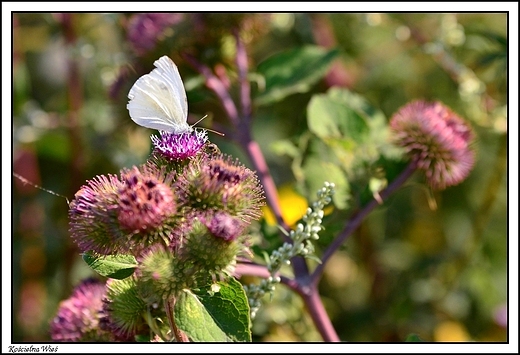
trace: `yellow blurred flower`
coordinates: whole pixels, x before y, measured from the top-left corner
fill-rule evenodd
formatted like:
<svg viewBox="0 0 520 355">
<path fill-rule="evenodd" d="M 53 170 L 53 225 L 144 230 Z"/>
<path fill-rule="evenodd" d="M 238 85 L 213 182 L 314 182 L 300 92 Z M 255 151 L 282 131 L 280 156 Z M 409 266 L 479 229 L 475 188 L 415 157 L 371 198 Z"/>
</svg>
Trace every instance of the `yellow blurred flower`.
<svg viewBox="0 0 520 355">
<path fill-rule="evenodd" d="M 283 219 L 287 225 L 292 226 L 305 214 L 308 206 L 307 200 L 301 195 L 297 193 L 292 184 L 285 184 L 278 188 L 278 196 Z M 264 218 L 269 225 L 277 225 L 276 219 L 271 209 L 267 206 L 263 206 L 262 209 Z"/>
<path fill-rule="evenodd" d="M 453 321 L 444 321 L 437 325 L 434 331 L 433 337 L 435 342 L 464 342 L 471 341 L 471 338 L 465 326 L 459 322 Z"/>
</svg>

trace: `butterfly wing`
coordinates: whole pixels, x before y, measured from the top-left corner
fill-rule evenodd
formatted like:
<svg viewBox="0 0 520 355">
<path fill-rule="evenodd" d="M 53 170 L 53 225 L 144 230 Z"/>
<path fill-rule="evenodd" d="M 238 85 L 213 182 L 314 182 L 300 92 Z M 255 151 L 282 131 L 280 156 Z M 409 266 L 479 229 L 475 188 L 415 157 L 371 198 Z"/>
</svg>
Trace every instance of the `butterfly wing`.
<svg viewBox="0 0 520 355">
<path fill-rule="evenodd" d="M 129 101 L 127 108 L 133 121 L 139 125 L 149 128 L 166 131 L 176 134 L 187 132 L 192 130 L 187 121 L 188 109 L 185 89 L 177 67 L 173 61 L 167 56 L 164 56 L 154 62 L 156 69 L 149 73 L 140 77 L 132 87 L 128 95 Z"/>
</svg>

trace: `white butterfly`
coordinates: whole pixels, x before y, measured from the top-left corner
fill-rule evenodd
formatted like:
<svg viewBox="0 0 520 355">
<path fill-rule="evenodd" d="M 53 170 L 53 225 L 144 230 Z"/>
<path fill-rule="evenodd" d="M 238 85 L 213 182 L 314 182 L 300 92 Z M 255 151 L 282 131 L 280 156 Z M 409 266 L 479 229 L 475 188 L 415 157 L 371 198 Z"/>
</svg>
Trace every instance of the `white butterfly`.
<svg viewBox="0 0 520 355">
<path fill-rule="evenodd" d="M 193 128 L 187 122 L 188 109 L 185 89 L 177 67 L 173 61 L 167 56 L 163 56 L 153 63 L 157 68 L 148 74 L 144 75 L 137 80 L 130 90 L 128 95 L 129 101 L 127 105 L 131 119 L 136 123 L 144 127 L 170 132 L 174 134 L 179 134 L 193 131 Z"/>
</svg>

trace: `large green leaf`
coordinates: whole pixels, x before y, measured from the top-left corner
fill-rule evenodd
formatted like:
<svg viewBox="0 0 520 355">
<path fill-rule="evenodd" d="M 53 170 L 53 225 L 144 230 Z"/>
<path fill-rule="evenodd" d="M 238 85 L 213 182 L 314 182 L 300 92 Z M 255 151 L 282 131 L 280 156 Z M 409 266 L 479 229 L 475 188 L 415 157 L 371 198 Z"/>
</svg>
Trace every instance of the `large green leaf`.
<svg viewBox="0 0 520 355">
<path fill-rule="evenodd" d="M 333 87 L 327 91 L 327 96 L 336 102 L 341 103 L 346 106 L 355 111 L 366 119 L 368 126 L 379 126 L 386 125 L 386 118 L 383 112 L 372 105 L 362 96 L 344 88 Z"/>
<path fill-rule="evenodd" d="M 83 259 L 94 271 L 103 276 L 115 279 L 123 279 L 132 275 L 137 266 L 137 262 L 134 256 L 130 255 L 116 255 L 100 256 L 90 252 L 87 252 L 82 255 Z"/>
<path fill-rule="evenodd" d="M 261 92 L 255 99 L 255 103 L 259 105 L 267 104 L 279 101 L 288 96 L 295 93 L 303 93 L 309 91 L 314 84 L 325 75 L 329 66 L 339 53 L 338 49 L 327 50 L 321 47 L 308 45 L 303 47 L 296 48 L 273 55 L 260 64 L 257 69 L 258 73 L 264 77 L 265 81 L 265 90 Z"/>
<path fill-rule="evenodd" d="M 326 94 L 314 95 L 308 106 L 307 113 L 308 124 L 310 131 L 322 139 L 340 139 L 342 140 L 351 139 L 356 142 L 361 142 L 367 136 L 368 130 L 368 126 L 364 118 L 358 112 L 337 99 Z"/>
<path fill-rule="evenodd" d="M 397 147 L 392 144 L 386 116 L 378 109 L 373 106 L 362 96 L 343 88 L 332 88 L 325 94 L 314 95 L 307 108 L 307 117 L 309 129 L 316 137 L 328 145 L 343 167 L 345 171 L 349 171 L 356 166 L 369 166 L 379 159 L 381 155 L 390 158 L 400 157 L 401 153 Z"/>
<path fill-rule="evenodd" d="M 192 341 L 199 342 L 226 342 L 231 341 L 215 322 L 197 296 L 189 290 L 184 290 L 179 297 L 176 302 L 174 310 L 174 316 L 177 327 L 183 331 Z"/>
<path fill-rule="evenodd" d="M 225 282 L 220 282 L 196 291 L 185 290 L 177 300 L 174 311 L 175 322 L 180 329 L 187 334 L 192 341 L 201 342 L 251 342 L 249 307 L 245 293 L 241 284 L 233 278 Z"/>
</svg>

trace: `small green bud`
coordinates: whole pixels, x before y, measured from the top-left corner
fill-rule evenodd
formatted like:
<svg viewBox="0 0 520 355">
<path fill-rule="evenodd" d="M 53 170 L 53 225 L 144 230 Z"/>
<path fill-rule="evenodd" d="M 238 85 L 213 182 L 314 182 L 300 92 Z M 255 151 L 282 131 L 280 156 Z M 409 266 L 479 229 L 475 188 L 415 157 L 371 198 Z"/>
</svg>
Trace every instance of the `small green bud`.
<svg viewBox="0 0 520 355">
<path fill-rule="evenodd" d="M 139 296 L 135 275 L 122 280 L 109 279 L 107 283 L 107 291 L 104 309 L 107 315 L 107 321 L 109 328 L 121 338 L 125 337 L 133 340 L 135 335 L 150 332 L 143 316 L 147 310 L 147 303 Z"/>
</svg>

